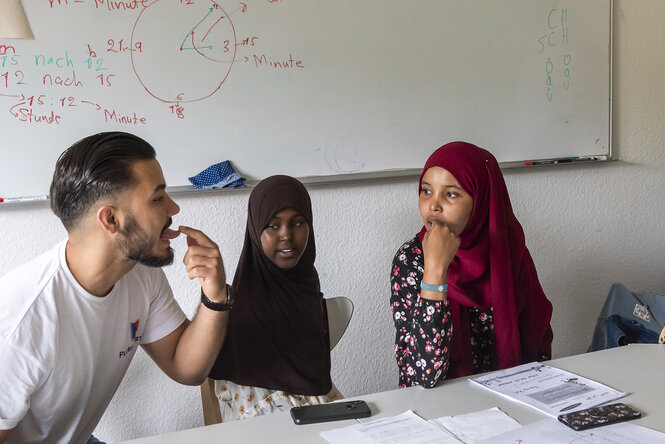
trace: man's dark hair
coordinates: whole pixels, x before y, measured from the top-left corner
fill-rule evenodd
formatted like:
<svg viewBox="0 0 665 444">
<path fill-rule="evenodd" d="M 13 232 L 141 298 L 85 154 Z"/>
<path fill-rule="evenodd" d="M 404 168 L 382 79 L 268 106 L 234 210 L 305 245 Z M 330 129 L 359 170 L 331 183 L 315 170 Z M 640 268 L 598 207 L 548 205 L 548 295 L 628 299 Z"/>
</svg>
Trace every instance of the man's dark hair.
<svg viewBox="0 0 665 444">
<path fill-rule="evenodd" d="M 53 177 L 50 188 L 50 202 L 52 210 L 68 231 L 76 226 L 80 219 L 94 203 L 123 191 L 137 183 L 131 169 L 133 164 L 138 161 L 155 159 L 154 148 L 144 140 L 132 134 L 121 132 L 104 132 L 81 139 L 61 154 L 56 163 Z"/>
</svg>

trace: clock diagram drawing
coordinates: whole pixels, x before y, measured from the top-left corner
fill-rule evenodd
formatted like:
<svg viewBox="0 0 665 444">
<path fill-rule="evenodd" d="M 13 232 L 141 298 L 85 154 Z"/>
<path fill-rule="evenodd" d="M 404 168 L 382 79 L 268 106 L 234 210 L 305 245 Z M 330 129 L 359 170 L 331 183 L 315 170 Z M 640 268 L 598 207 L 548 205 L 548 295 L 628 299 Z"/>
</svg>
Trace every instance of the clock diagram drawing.
<svg viewBox="0 0 665 444">
<path fill-rule="evenodd" d="M 145 90 L 153 97 L 161 102 L 178 104 L 191 103 L 205 99 L 215 94 L 222 86 L 228 77 L 236 59 L 237 45 L 236 33 L 231 17 L 235 12 L 244 12 L 248 7 L 242 3 L 228 14 L 219 1 L 167 0 L 156 0 L 144 8 L 139 15 L 132 30 L 132 46 L 139 41 L 143 50 L 131 52 L 131 63 L 134 73 Z"/>
</svg>

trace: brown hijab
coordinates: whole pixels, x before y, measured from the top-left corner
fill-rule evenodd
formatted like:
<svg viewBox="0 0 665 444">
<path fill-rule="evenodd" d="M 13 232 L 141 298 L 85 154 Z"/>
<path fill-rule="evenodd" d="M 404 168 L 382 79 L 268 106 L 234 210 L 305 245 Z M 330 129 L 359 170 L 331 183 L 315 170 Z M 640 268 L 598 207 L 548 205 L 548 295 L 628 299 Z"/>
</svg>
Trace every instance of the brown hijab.
<svg viewBox="0 0 665 444">
<path fill-rule="evenodd" d="M 222 349 L 210 373 L 210 378 L 229 380 L 238 384 L 258 387 L 305 395 L 323 395 L 332 389 L 330 374 L 330 353 L 327 312 L 314 263 L 316 256 L 310 197 L 303 184 L 291 177 L 279 175 L 270 177 L 260 182 L 251 193 L 244 244 L 233 282 L 236 303 L 230 313 L 228 332 Z M 309 237 L 307 246 L 296 267 L 284 271 L 264 255 L 260 237 L 271 218 L 284 209 L 294 209 L 302 215 L 309 225 Z"/>
</svg>

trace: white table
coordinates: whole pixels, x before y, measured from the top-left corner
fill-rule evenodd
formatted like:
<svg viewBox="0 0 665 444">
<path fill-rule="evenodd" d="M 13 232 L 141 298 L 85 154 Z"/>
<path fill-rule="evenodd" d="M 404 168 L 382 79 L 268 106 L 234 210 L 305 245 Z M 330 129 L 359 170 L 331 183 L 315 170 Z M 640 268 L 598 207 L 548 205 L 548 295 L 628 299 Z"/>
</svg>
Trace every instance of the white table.
<svg viewBox="0 0 665 444">
<path fill-rule="evenodd" d="M 552 360 L 548 364 L 600 382 L 628 394 L 622 401 L 643 412 L 643 417 L 631 423 L 665 432 L 665 345 L 651 344 L 639 344 Z M 470 382 L 465 377 L 441 383 L 433 389 L 414 387 L 355 397 L 350 399 L 364 399 L 370 405 L 373 415 L 357 421 L 364 422 L 399 414 L 409 409 L 426 419 L 477 411 L 497 406 L 523 425 L 547 418 L 543 413 L 495 394 Z M 135 444 L 155 444 L 219 442 L 237 443 L 272 442 L 306 443 L 327 442 L 318 435 L 320 431 L 356 424 L 354 420 L 297 426 L 293 423 L 289 413 L 285 412 L 247 420 L 209 426 L 130 441 Z"/>
</svg>

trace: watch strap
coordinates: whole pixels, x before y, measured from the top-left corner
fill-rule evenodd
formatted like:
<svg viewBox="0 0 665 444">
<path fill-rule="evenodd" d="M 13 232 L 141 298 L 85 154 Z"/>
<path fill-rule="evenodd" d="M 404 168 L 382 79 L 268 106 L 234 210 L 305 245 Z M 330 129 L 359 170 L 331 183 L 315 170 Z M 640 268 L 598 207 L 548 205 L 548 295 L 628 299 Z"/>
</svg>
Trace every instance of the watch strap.
<svg viewBox="0 0 665 444">
<path fill-rule="evenodd" d="M 201 303 L 209 309 L 216 311 L 227 311 L 231 309 L 233 305 L 234 300 L 233 299 L 232 287 L 226 283 L 227 299 L 227 303 L 219 303 L 211 301 L 204 293 L 203 289 L 201 289 Z"/>
</svg>

